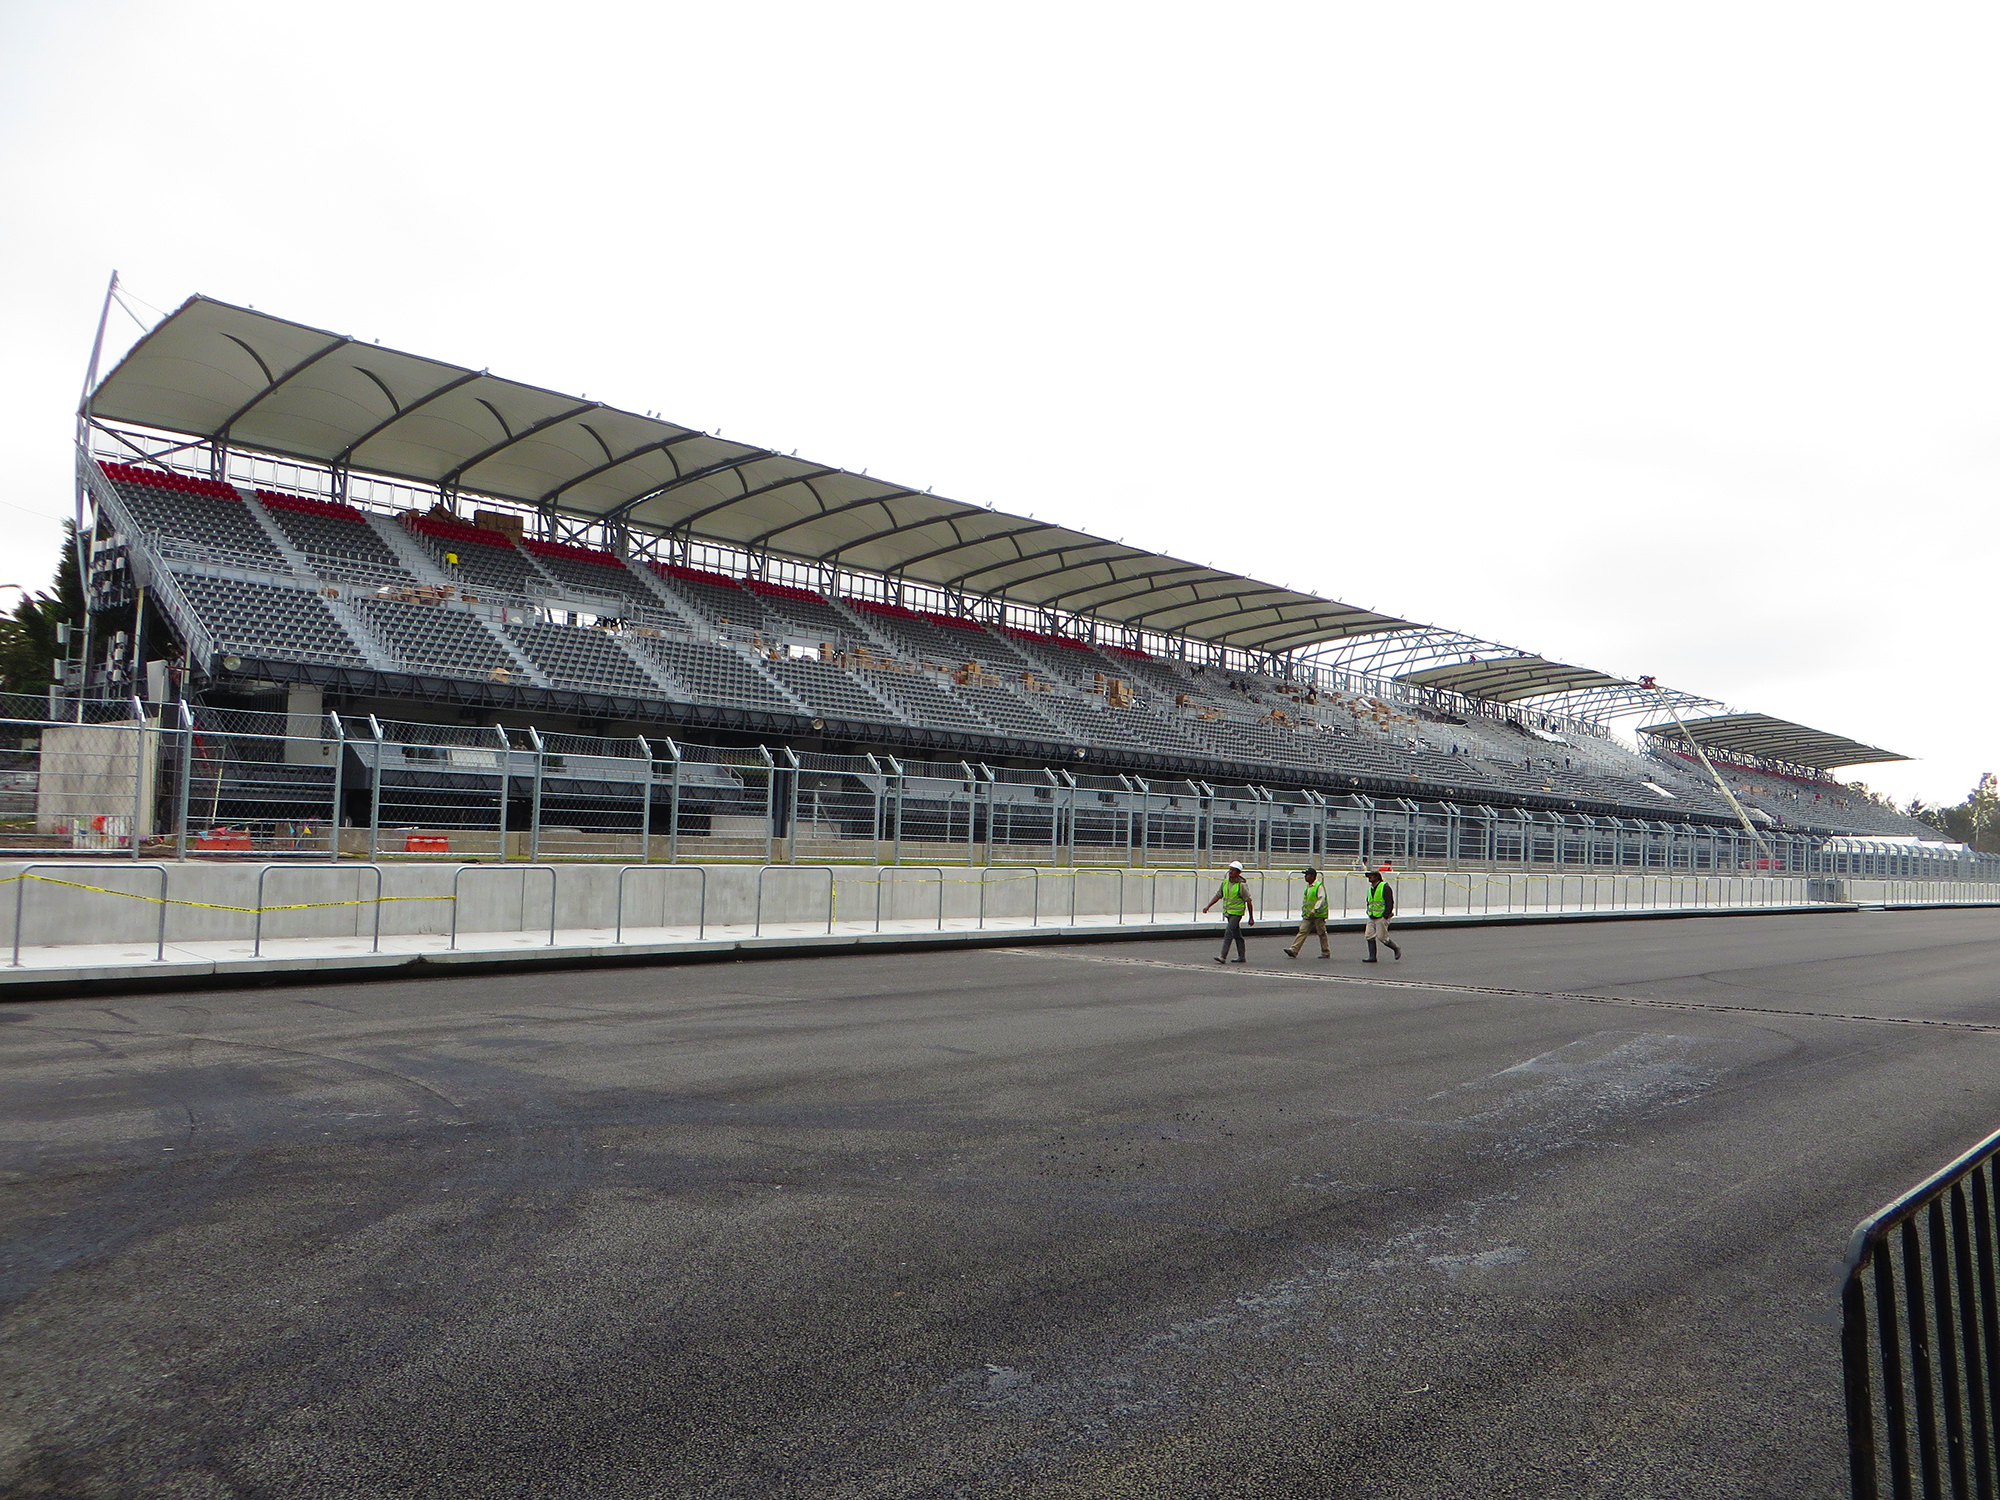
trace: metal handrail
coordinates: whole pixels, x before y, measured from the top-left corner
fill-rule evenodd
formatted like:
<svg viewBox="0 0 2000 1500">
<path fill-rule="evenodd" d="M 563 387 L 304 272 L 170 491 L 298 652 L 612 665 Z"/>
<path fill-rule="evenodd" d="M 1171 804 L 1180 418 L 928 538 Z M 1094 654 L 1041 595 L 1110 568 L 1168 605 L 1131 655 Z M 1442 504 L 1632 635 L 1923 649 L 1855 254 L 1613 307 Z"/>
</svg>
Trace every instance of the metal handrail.
<svg viewBox="0 0 2000 1500">
<path fill-rule="evenodd" d="M 881 929 L 882 889 L 889 884 L 885 877 L 893 870 L 930 871 L 936 874 L 938 895 L 937 930 L 942 931 L 944 896 L 945 872 L 942 867 L 906 866 L 877 867 L 877 891 L 875 907 L 875 931 L 879 933 Z M 895 885 L 899 886 L 905 882 L 897 881 Z"/>
<path fill-rule="evenodd" d="M 295 869 L 320 874 L 343 874 L 353 871 L 367 871 L 375 875 L 373 940 L 370 952 L 379 952 L 383 881 L 383 872 L 378 865 L 358 864 L 329 867 L 279 864 L 267 864 L 259 872 L 256 890 L 256 910 L 253 931 L 253 957 L 261 957 L 261 930 L 265 911 L 264 898 L 265 879 L 274 871 Z"/>
<path fill-rule="evenodd" d="M 164 940 L 166 925 L 169 881 L 168 870 L 164 864 L 143 866 L 132 863 L 75 865 L 65 862 L 37 862 L 23 866 L 15 878 L 17 886 L 14 934 L 11 967 L 22 967 L 20 958 L 24 901 L 30 873 L 37 869 L 49 868 L 73 871 L 96 870 L 127 873 L 143 868 L 152 870 L 160 875 L 159 916 L 155 961 L 164 961 Z"/>
<path fill-rule="evenodd" d="M 800 866 L 796 865 L 776 866 L 767 865 L 759 870 L 756 892 L 756 905 L 753 926 L 753 936 L 760 936 L 765 877 L 775 869 L 791 872 L 819 870 L 827 875 L 829 892 L 826 933 L 831 934 L 833 929 L 835 906 L 836 876 L 833 866 Z"/>
<path fill-rule="evenodd" d="M 979 883 L 979 901 L 978 928 L 983 931 L 986 918 L 986 894 L 989 876 L 994 868 L 1018 868 L 986 866 L 982 868 Z M 1030 865 L 1026 870 L 1033 882 L 1031 894 L 1031 926 L 1038 926 L 1039 910 L 1039 869 Z"/>
<path fill-rule="evenodd" d="M 556 866 L 531 864 L 489 865 L 461 865 L 454 875 L 452 891 L 452 917 L 449 947 L 455 951 L 459 925 L 459 905 L 460 882 L 466 873 L 520 873 L 523 877 L 525 918 L 525 876 L 530 872 L 541 870 L 550 876 L 550 914 L 548 946 L 554 947 L 556 934 L 558 873 Z"/>
<path fill-rule="evenodd" d="M 626 877 L 634 871 L 670 874 L 696 874 L 699 878 L 700 898 L 698 908 L 697 939 L 705 938 L 705 919 L 707 871 L 705 867 L 697 865 L 684 866 L 643 864 L 620 867 L 617 884 L 615 942 L 622 944 L 624 890 Z"/>
</svg>

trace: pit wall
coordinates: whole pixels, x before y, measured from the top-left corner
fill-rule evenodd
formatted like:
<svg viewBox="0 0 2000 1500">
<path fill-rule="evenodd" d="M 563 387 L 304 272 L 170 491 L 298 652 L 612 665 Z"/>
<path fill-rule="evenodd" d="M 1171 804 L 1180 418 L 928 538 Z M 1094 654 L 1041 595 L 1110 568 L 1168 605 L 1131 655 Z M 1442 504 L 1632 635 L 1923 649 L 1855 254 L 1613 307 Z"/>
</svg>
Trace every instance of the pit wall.
<svg viewBox="0 0 2000 1500">
<path fill-rule="evenodd" d="M 156 940 L 163 909 L 167 942 L 252 939 L 261 892 L 263 938 L 371 936 L 378 911 L 383 935 L 450 933 L 484 933 L 594 931 L 637 931 L 667 928 L 802 931 L 904 924 L 1026 923 L 1057 928 L 1070 924 L 1188 922 L 1217 890 L 1217 871 L 920 866 L 568 865 L 106 863 L 89 865 L 9 863 L 0 867 L 0 915 L 6 940 L 29 947 Z M 1851 902 L 1896 904 L 2000 902 L 2000 886 L 1939 882 L 1837 881 L 1804 878 L 1427 871 L 1392 875 L 1400 917 L 1759 908 Z M 1270 922 L 1296 919 L 1302 881 L 1296 872 L 1249 872 L 1259 914 Z M 1364 916 L 1366 881 L 1348 873 L 1326 878 L 1334 919 Z"/>
</svg>

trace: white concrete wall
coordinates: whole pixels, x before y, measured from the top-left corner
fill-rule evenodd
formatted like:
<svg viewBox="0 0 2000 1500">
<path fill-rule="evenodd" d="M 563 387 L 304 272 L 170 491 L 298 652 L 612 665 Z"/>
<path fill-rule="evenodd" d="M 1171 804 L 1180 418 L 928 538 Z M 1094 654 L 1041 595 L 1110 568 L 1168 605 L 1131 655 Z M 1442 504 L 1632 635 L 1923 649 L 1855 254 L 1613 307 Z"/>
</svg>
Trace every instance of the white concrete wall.
<svg viewBox="0 0 2000 1500">
<path fill-rule="evenodd" d="M 632 866 L 623 878 L 626 928 L 692 927 L 704 909 L 709 928 L 753 924 L 761 910 L 765 929 L 803 923 L 824 927 L 830 914 L 842 923 L 965 921 L 985 915 L 1060 925 L 1071 920 L 1190 920 L 1216 890 L 1218 871 L 838 866 Z M 34 880 L 14 882 L 28 865 L 0 864 L 0 931 L 12 943 L 16 900 L 23 902 L 23 945 L 151 941 L 158 930 L 160 906 L 106 891 L 156 898 L 166 880 L 168 941 L 249 939 L 262 875 L 266 938 L 367 936 L 375 923 L 376 868 L 354 865 L 113 862 L 44 864 L 33 868 Z M 593 864 L 540 867 L 412 863 L 381 866 L 381 931 L 387 935 L 449 932 L 455 904 L 461 932 L 547 930 L 552 886 L 557 929 L 611 929 L 617 921 L 620 868 Z M 1705 908 L 1805 903 L 1809 891 L 1803 878 L 1427 871 L 1394 876 L 1401 915 Z M 2000 897 L 1988 888 L 1892 882 L 1848 882 L 1850 900 L 1916 900 Z M 1296 872 L 1249 875 L 1260 916 L 1269 924 L 1295 919 L 1301 883 Z M 1334 916 L 1361 916 L 1367 885 L 1358 875 L 1334 875 L 1327 878 Z"/>
</svg>

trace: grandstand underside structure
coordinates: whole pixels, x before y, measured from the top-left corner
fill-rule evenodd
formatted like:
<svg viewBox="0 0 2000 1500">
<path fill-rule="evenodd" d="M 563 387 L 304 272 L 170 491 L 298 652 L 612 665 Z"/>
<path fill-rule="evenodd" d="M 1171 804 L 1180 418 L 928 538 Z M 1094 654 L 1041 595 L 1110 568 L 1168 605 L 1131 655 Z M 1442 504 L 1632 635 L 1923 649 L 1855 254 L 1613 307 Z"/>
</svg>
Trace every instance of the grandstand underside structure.
<svg viewBox="0 0 2000 1500">
<path fill-rule="evenodd" d="M 793 759 L 963 768 L 967 777 L 1087 788 L 1109 802 L 1171 784 L 1190 800 L 1290 795 L 1419 810 L 1495 811 L 1686 828 L 1739 826 L 1719 775 L 1756 825 L 1818 836 L 1934 836 L 1833 780 L 1828 769 L 1894 754 L 1670 690 L 819 463 L 196 297 L 150 331 L 86 399 L 77 461 L 88 543 L 89 647 L 51 713 L 90 699 L 266 713 L 303 737 L 319 723 L 429 725 L 439 747 L 476 732 L 584 746 L 646 745 L 641 761 L 691 743 Z M 381 749 L 357 761 L 347 794 L 389 776 L 451 778 L 449 755 L 425 764 Z M 1635 746 L 1612 732 L 1623 718 L 1650 718 Z"/>
</svg>

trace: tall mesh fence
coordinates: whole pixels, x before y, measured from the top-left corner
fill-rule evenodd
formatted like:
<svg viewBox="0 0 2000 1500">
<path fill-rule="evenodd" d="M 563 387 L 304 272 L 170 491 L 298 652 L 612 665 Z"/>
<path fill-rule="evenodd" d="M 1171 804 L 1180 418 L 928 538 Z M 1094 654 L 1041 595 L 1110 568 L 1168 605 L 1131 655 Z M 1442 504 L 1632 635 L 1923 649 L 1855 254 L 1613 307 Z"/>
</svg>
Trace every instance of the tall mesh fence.
<svg viewBox="0 0 2000 1500">
<path fill-rule="evenodd" d="M 1831 900 L 1846 880 L 1895 881 L 1908 890 L 1972 886 L 2000 880 L 2000 857 L 1870 840 L 1513 807 L 1473 806 L 1249 785 L 1102 775 L 1049 768 L 599 736 L 473 722 L 437 724 L 346 714 L 298 715 L 175 703 L 93 702 L 54 718 L 43 699 L 0 694 L 0 851 L 168 857 L 546 862 L 1097 866 L 1213 869 L 1234 860 L 1257 870 L 1456 867 L 1633 875 L 1809 875 Z"/>
</svg>

